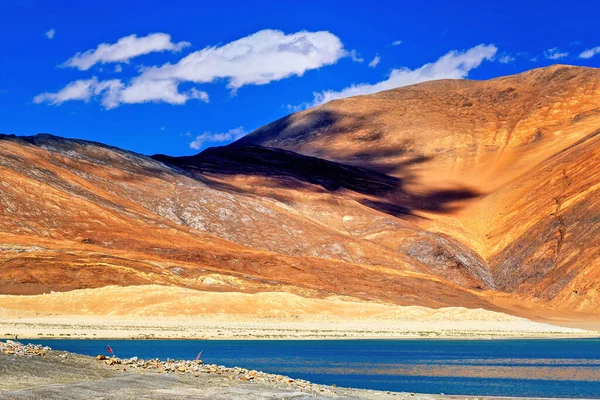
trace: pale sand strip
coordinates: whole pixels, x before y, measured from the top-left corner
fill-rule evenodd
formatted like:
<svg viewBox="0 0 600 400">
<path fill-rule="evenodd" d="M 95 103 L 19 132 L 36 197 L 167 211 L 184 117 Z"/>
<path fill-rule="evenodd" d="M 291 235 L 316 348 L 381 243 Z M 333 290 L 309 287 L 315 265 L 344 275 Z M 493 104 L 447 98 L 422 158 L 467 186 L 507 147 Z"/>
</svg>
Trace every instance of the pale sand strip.
<svg viewBox="0 0 600 400">
<path fill-rule="evenodd" d="M 273 292 L 250 294 L 231 292 L 203 292 L 181 288 L 150 285 L 149 286 L 109 287 L 33 296 L 0 296 L 0 337 L 18 335 L 23 338 L 145 338 L 251 339 L 255 338 L 286 339 L 363 338 L 488 338 L 511 337 L 592 337 L 600 333 L 533 322 L 526 319 L 486 310 L 455 307 L 438 309 L 413 306 L 399 306 L 337 298 L 318 299 L 301 297 L 290 293 Z"/>
</svg>

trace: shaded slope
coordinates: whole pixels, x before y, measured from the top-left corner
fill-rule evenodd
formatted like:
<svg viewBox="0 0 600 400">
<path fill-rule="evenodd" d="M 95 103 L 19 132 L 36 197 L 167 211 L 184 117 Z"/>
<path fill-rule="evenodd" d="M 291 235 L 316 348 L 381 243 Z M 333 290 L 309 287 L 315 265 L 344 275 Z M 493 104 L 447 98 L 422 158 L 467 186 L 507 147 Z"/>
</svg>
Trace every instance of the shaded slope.
<svg viewBox="0 0 600 400">
<path fill-rule="evenodd" d="M 154 156 L 158 159 L 182 169 L 201 179 L 211 176 L 217 176 L 237 186 L 237 190 L 247 190 L 265 197 L 279 198 L 306 217 L 320 219 L 314 212 L 314 204 L 304 196 L 312 191 L 318 192 L 321 198 L 329 200 L 329 205 L 319 204 L 319 209 L 328 208 L 329 216 L 337 214 L 339 219 L 350 221 L 361 215 L 378 215 L 367 209 L 372 209 L 395 218 L 389 220 L 393 225 L 396 220 L 405 226 L 401 231 L 398 226 L 369 232 L 369 239 L 362 248 L 366 251 L 379 241 L 372 235 L 379 234 L 398 239 L 392 246 L 385 244 L 383 250 L 392 251 L 397 261 L 402 260 L 420 271 L 443 277 L 469 288 L 486 289 L 494 287 L 490 273 L 482 260 L 465 245 L 446 235 L 427 234 L 410 220 L 418 218 L 418 211 L 448 212 L 458 200 L 476 197 L 476 194 L 465 190 L 443 191 L 422 194 L 407 192 L 401 179 L 365 169 L 305 156 L 282 150 L 253 146 L 235 146 L 212 148 L 192 157 L 180 157 Z M 245 188 L 240 182 L 252 182 L 253 189 Z M 365 239 L 361 234 L 353 237 Z M 369 229 L 363 223 L 361 229 Z M 341 201 L 349 204 L 342 206 Z M 366 207 L 357 207 L 356 203 Z"/>
<path fill-rule="evenodd" d="M 227 175 L 250 175 L 278 179 L 282 187 L 295 188 L 311 185 L 317 185 L 329 192 L 346 190 L 375 199 L 384 199 L 380 202 L 365 200 L 363 204 L 371 206 L 377 210 L 397 216 L 410 215 L 417 211 L 431 211 L 448 212 L 453 204 L 458 201 L 477 197 L 478 193 L 465 189 L 446 190 L 427 193 L 411 193 L 404 190 L 405 180 L 368 169 L 301 155 L 290 151 L 259 146 L 242 146 L 237 145 L 218 148 L 210 148 L 195 156 L 185 157 L 170 157 L 162 155 L 152 156 L 158 160 L 176 166 L 206 174 Z"/>
</svg>

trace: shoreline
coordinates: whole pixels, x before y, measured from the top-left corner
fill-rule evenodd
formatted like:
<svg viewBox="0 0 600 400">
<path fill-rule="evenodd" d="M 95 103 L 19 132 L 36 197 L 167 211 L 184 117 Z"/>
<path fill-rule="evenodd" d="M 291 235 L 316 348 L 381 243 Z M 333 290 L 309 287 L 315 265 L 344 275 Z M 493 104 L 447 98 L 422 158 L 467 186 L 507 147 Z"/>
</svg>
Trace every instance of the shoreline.
<svg viewBox="0 0 600 400">
<path fill-rule="evenodd" d="M 92 316 L 57 316 L 30 318 L 22 317 L 4 318 L 0 319 L 0 338 L 12 339 L 16 336 L 23 339 L 33 340 L 40 339 L 89 339 L 150 340 L 424 340 L 496 340 L 519 339 L 587 339 L 600 338 L 600 332 L 561 327 L 533 322 L 525 319 L 515 319 L 500 321 L 447 320 L 431 321 L 415 321 L 376 319 L 353 320 L 341 319 L 291 321 L 267 319 L 250 319 L 238 321 L 224 320 L 216 318 L 144 318 Z"/>
<path fill-rule="evenodd" d="M 123 337 L 101 336 L 90 337 L 78 336 L 35 336 L 17 335 L 19 340 L 26 340 L 30 341 L 41 340 L 106 340 L 129 341 L 236 341 L 345 341 L 373 341 L 377 340 L 382 341 L 412 341 L 416 340 L 435 341 L 495 341 L 524 340 L 573 340 L 577 339 L 586 340 L 600 339 L 600 335 L 574 335 L 570 336 L 560 335 L 534 336 L 505 336 L 501 335 L 493 336 L 446 336 L 430 337 L 424 336 L 420 337 L 410 336 L 368 337 L 314 337 L 307 338 L 287 337 L 248 337 L 244 338 L 234 337 L 207 338 L 201 337 L 179 337 L 175 338 L 171 337 Z M 14 340 L 15 335 L 0 335 L 0 340 Z"/>
<path fill-rule="evenodd" d="M 578 339 L 587 340 L 600 339 L 600 333 L 592 332 L 591 334 L 571 335 L 550 334 L 546 335 L 504 335 L 500 334 L 492 336 L 488 335 L 441 336 L 376 336 L 370 337 L 366 336 L 354 337 L 350 336 L 342 337 L 335 337 L 329 336 L 300 338 L 296 337 L 226 337 L 210 338 L 190 336 L 191 337 L 131 337 L 97 336 L 92 337 L 82 336 L 39 336 L 17 335 L 20 340 L 28 340 L 32 341 L 39 340 L 107 340 L 130 341 L 151 341 L 155 340 L 166 341 L 279 341 L 347 341 L 351 340 L 362 341 L 378 340 L 383 341 L 390 341 L 401 340 L 405 341 L 420 340 L 434 341 L 439 340 L 458 341 L 507 340 L 565 340 Z M 0 340 L 14 340 L 14 335 L 0 335 Z"/>
<path fill-rule="evenodd" d="M 232 398 L 247 397 L 257 398 L 306 399 L 315 397 L 327 399 L 369 399 L 373 400 L 403 398 L 435 400 L 452 398 L 457 399 L 468 399 L 472 398 L 494 400 L 505 399 L 554 400 L 562 398 L 547 397 L 481 396 L 470 394 L 436 394 L 363 389 L 315 383 L 283 375 L 237 367 L 230 367 L 214 364 L 206 364 L 197 360 L 166 360 L 150 359 L 106 357 L 100 354 L 96 357 L 49 348 L 34 344 L 8 341 L 0 343 L 0 371 L 7 371 L 0 383 L 0 399 L 8 398 L 12 399 L 31 398 L 41 394 L 44 399 L 64 399 L 83 398 L 79 392 L 84 385 L 86 391 L 85 395 L 100 395 L 104 398 L 135 399 L 139 398 L 164 399 L 165 392 L 178 398 L 186 398 L 201 393 L 203 398 Z M 23 378 L 20 374 L 25 368 L 30 376 Z M 119 386 L 113 385 L 119 381 Z"/>
</svg>

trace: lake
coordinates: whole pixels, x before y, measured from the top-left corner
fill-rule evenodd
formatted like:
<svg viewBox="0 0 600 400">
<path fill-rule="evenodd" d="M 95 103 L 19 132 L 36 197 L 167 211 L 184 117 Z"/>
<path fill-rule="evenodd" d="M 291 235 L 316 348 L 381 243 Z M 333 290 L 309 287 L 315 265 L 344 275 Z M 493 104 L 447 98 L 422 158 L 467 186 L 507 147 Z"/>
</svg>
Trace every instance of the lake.
<svg viewBox="0 0 600 400">
<path fill-rule="evenodd" d="M 118 357 L 193 359 L 202 350 L 202 360 L 207 363 L 242 367 L 304 379 L 317 383 L 347 387 L 440 394 L 596 398 L 600 397 L 600 339 L 498 340 L 237 340 L 208 341 L 194 340 L 66 340 L 35 340 L 54 349 L 90 355 L 106 354 L 106 345 L 110 345 Z"/>
</svg>

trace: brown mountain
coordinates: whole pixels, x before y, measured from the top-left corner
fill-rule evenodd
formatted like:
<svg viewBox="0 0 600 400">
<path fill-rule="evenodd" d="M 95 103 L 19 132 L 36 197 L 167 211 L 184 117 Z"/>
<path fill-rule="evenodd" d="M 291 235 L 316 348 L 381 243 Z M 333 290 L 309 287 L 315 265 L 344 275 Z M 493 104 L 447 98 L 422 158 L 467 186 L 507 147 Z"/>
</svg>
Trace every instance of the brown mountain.
<svg viewBox="0 0 600 400">
<path fill-rule="evenodd" d="M 0 167 L 2 171 L 2 216 L 0 220 L 1 268 L 0 291 L 10 294 L 30 294 L 114 285 L 143 285 L 154 283 L 211 291 L 284 291 L 317 297 L 341 295 L 399 303 L 438 306 L 451 304 L 492 306 L 463 286 L 482 286 L 468 270 L 448 276 L 448 281 L 441 279 L 425 265 L 412 262 L 411 258 L 379 244 L 363 240 L 326 223 L 319 215 L 329 207 L 339 213 L 344 210 L 371 223 L 391 226 L 391 219 L 340 195 L 338 199 L 318 185 L 277 190 L 284 196 L 315 196 L 315 210 L 303 213 L 270 195 L 260 196 L 213 177 L 167 166 L 150 158 L 95 143 L 62 139 L 47 134 L 24 138 L 5 136 L 0 141 Z M 331 201 L 349 204 L 328 205 Z M 324 207 L 317 207 L 321 196 Z M 245 178 L 246 184 L 252 184 L 251 178 Z"/>
<path fill-rule="evenodd" d="M 335 295 L 403 305 L 459 306 L 526 313 L 521 309 L 600 312 L 600 102 L 600 69 L 555 66 L 488 81 L 436 81 L 333 102 L 280 119 L 225 147 L 209 149 L 193 157 L 143 156 L 100 144 L 45 135 L 0 138 L 0 293 L 24 294 L 118 285 L 162 284 L 206 291 L 256 292 L 281 291 L 319 298 Z"/>
<path fill-rule="evenodd" d="M 418 225 L 429 231 L 444 233 L 459 240 L 479 255 L 493 276 L 493 283 L 499 290 L 533 296 L 556 306 L 589 310 L 598 310 L 600 197 L 597 191 L 600 180 L 599 158 L 600 112 L 600 69 L 557 65 L 487 81 L 450 80 L 431 82 L 374 94 L 335 101 L 289 116 L 258 129 L 238 142 L 286 149 L 379 171 L 404 180 L 405 187 L 419 193 L 460 192 L 474 196 L 457 196 L 452 208 L 422 210 L 427 222 L 419 221 Z"/>
</svg>

